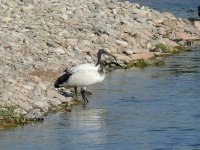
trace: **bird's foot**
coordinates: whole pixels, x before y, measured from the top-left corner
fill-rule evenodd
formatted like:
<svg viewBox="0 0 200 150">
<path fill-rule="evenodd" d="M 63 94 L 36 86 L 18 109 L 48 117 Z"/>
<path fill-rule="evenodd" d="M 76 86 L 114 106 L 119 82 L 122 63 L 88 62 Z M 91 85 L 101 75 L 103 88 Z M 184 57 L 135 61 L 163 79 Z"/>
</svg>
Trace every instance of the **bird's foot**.
<svg viewBox="0 0 200 150">
<path fill-rule="evenodd" d="M 86 104 L 89 102 L 88 99 L 84 99 L 83 101 L 85 105 Z"/>
<path fill-rule="evenodd" d="M 81 93 L 83 100 L 84 104 L 87 104 L 88 102 L 88 100 L 85 95 L 85 91 L 82 87 L 81 89 Z"/>
</svg>

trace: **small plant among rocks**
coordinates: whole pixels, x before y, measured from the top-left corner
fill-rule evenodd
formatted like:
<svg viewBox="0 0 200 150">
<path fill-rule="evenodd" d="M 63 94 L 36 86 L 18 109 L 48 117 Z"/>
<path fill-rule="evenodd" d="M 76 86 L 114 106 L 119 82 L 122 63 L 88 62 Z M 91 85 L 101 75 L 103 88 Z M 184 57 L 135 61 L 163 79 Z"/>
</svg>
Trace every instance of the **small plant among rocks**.
<svg viewBox="0 0 200 150">
<path fill-rule="evenodd" d="M 158 52 L 170 54 L 174 54 L 179 53 L 183 51 L 187 51 L 191 50 L 189 47 L 185 46 L 177 46 L 173 47 L 166 45 L 162 43 L 157 43 L 159 44 L 156 44 L 154 49 L 153 50 L 154 52 Z"/>
<path fill-rule="evenodd" d="M 6 127 L 11 127 L 21 124 L 25 124 L 26 122 L 25 118 L 21 115 L 19 116 L 15 115 L 13 112 L 14 109 L 12 108 L 0 108 L 0 129 L 2 129 Z"/>
<path fill-rule="evenodd" d="M 135 67 L 140 68 L 144 68 L 150 65 L 150 64 L 147 60 L 143 59 L 139 59 L 137 60 L 131 61 L 126 65 L 126 69 L 129 69 Z"/>
</svg>

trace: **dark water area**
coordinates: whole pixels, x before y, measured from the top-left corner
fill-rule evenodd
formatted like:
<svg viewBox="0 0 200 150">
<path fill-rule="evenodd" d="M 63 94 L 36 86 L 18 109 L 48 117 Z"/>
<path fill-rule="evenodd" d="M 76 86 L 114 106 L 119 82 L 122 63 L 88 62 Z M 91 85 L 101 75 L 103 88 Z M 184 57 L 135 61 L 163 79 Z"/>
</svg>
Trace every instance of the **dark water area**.
<svg viewBox="0 0 200 150">
<path fill-rule="evenodd" d="M 64 112 L 55 114 L 51 114 L 46 117 L 44 122 L 30 124 L 0 131 L 0 150 L 41 150 L 45 149 L 52 150 L 64 150 L 68 149 L 91 150 L 105 150 L 109 149 L 118 150 L 200 150 L 200 50 L 198 47 L 195 51 L 182 53 L 166 58 L 166 65 L 162 67 L 150 67 L 143 69 L 136 69 L 124 71 L 118 71 L 107 74 L 105 81 L 89 88 L 94 94 L 88 97 L 90 101 L 86 107 L 80 106 L 73 107 L 72 112 Z M 178 16 L 184 15 L 184 17 L 193 16 L 196 12 L 191 11 L 187 12 L 186 10 L 194 10 L 198 2 L 197 0 L 185 0 L 181 1 L 173 0 L 167 0 L 163 1 L 153 0 L 146 1 L 138 0 L 138 3 L 164 11 L 169 10 Z M 184 13 L 181 13 L 182 7 L 184 8 Z"/>
<path fill-rule="evenodd" d="M 137 3 L 141 5 L 142 6 L 149 6 L 147 7 L 152 8 L 162 12 L 170 12 L 176 16 L 176 17 L 185 18 L 192 18 L 199 19 L 199 16 L 197 14 L 197 8 L 200 4 L 200 1 L 198 0 L 128 0 L 131 2 Z"/>
</svg>

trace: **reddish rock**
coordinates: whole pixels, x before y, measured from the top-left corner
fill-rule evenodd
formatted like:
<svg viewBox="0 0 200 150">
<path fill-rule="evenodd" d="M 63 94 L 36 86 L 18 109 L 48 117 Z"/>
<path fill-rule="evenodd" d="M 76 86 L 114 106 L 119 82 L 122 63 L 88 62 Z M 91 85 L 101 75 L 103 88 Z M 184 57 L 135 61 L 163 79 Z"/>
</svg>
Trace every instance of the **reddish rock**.
<svg viewBox="0 0 200 150">
<path fill-rule="evenodd" d="M 170 27 L 175 27 L 177 24 L 177 20 L 175 19 L 164 19 L 162 23 L 164 25 Z"/>
<path fill-rule="evenodd" d="M 139 54 L 146 53 L 150 50 L 147 49 L 141 48 L 134 48 L 133 50 L 133 54 Z"/>
<path fill-rule="evenodd" d="M 189 39 L 193 39 L 193 38 L 189 33 L 183 32 L 176 32 L 175 35 L 177 39 L 185 40 Z"/>
<path fill-rule="evenodd" d="M 194 21 L 194 25 L 197 30 L 200 31 L 200 21 Z"/>
<path fill-rule="evenodd" d="M 172 41 L 167 38 L 164 38 L 158 41 L 160 42 L 157 43 L 162 43 L 166 45 L 174 47 L 174 46 L 178 46 L 178 44 L 176 42 Z"/>
<path fill-rule="evenodd" d="M 125 62 L 128 62 L 132 59 L 128 56 L 119 54 L 115 54 L 115 55 L 117 58 L 117 60 Z"/>
<path fill-rule="evenodd" d="M 146 53 L 134 54 L 130 56 L 133 60 L 144 59 L 150 59 L 155 57 L 155 54 L 152 52 L 144 52 Z"/>
</svg>

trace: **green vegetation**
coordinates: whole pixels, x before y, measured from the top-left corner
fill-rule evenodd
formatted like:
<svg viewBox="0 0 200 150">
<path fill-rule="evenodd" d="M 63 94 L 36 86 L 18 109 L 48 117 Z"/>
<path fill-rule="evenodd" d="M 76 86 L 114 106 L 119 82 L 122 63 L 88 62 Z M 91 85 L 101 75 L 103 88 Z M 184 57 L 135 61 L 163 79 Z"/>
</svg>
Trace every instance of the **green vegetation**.
<svg viewBox="0 0 200 150">
<path fill-rule="evenodd" d="M 191 48 L 186 46 L 176 46 L 173 48 L 180 52 L 183 51 L 191 51 Z"/>
<path fill-rule="evenodd" d="M 159 60 L 159 61 L 152 62 L 154 63 L 151 65 L 159 67 L 165 65 L 165 62 L 163 60 Z"/>
<path fill-rule="evenodd" d="M 14 114 L 13 110 L 15 109 L 11 108 L 0 108 L 0 129 L 2 129 L 6 127 L 10 127 L 15 126 L 21 124 L 25 124 L 27 122 L 23 116 L 22 115 L 18 116 Z"/>
<path fill-rule="evenodd" d="M 155 66 L 159 67 L 165 65 L 165 62 L 162 60 L 150 60 L 152 61 L 148 60 L 140 59 L 135 61 L 131 61 L 126 65 L 125 69 L 129 69 L 134 67 L 139 68 L 144 68 L 150 66 Z"/>
<path fill-rule="evenodd" d="M 171 53 L 172 49 L 169 47 L 161 43 L 157 43 L 159 44 L 155 45 L 155 51 L 160 51 L 164 53 Z"/>
<path fill-rule="evenodd" d="M 162 43 L 158 43 L 157 45 L 156 43 L 154 50 L 152 51 L 157 52 L 161 52 L 158 56 L 162 58 L 163 57 L 170 55 L 179 53 L 185 51 L 189 51 L 191 50 L 190 47 L 184 46 L 176 46 L 174 47 L 168 46 Z M 137 60 L 133 60 L 127 63 L 125 69 L 129 69 L 134 67 L 143 68 L 147 67 L 148 66 L 161 66 L 165 65 L 165 62 L 162 60 L 161 59 L 157 60 L 156 59 L 154 60 L 150 60 L 141 59 Z"/>
<path fill-rule="evenodd" d="M 187 51 L 191 50 L 189 47 L 185 46 L 176 46 L 174 47 L 168 46 L 162 43 L 157 43 L 159 44 L 155 45 L 154 51 L 163 52 L 161 53 L 175 54 L 183 51 Z"/>
<path fill-rule="evenodd" d="M 129 69 L 134 67 L 143 68 L 144 68 L 150 65 L 150 64 L 147 60 L 143 59 L 139 59 L 137 60 L 131 61 L 126 65 L 125 69 Z"/>
</svg>

